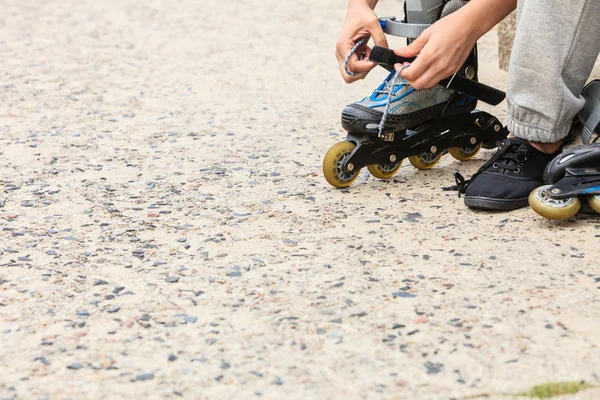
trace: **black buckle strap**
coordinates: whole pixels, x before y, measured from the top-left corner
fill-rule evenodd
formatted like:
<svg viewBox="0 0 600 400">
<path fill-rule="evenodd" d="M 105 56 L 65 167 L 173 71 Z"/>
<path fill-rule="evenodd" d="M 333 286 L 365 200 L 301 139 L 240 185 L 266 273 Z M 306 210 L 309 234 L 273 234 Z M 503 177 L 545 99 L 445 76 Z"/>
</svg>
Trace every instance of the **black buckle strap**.
<svg viewBox="0 0 600 400">
<path fill-rule="evenodd" d="M 452 76 L 444 79 L 439 82 L 439 83 L 453 90 L 491 105 L 497 105 L 503 101 L 506 96 L 504 92 L 492 87 L 476 81 L 468 79 L 460 75 L 456 74 Z M 393 50 L 379 46 L 374 46 L 369 57 L 369 60 L 380 64 L 388 69 L 399 63 L 401 64 L 414 61 L 416 58 L 406 58 L 396 55 Z"/>
</svg>

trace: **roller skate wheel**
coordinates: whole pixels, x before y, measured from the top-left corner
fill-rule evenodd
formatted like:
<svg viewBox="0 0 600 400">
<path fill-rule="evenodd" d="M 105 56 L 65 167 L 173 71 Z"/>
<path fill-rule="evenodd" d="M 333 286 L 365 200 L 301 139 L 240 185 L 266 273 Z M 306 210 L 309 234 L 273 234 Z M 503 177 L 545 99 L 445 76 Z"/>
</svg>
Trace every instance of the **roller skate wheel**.
<svg viewBox="0 0 600 400">
<path fill-rule="evenodd" d="M 538 214 L 546 218 L 556 220 L 566 220 L 576 215 L 581 206 L 580 200 L 576 197 L 572 197 L 560 199 L 555 198 L 549 195 L 552 185 L 546 185 L 534 189 L 529 196 L 529 203 L 532 209 Z"/>
<path fill-rule="evenodd" d="M 342 167 L 356 146 L 354 145 L 356 144 L 346 141 L 335 143 L 327 152 L 323 161 L 323 173 L 328 183 L 337 188 L 344 188 L 350 186 L 355 181 L 359 174 L 360 169 L 347 170 Z"/>
<path fill-rule="evenodd" d="M 460 161 L 466 161 L 471 159 L 475 157 L 478 153 L 481 148 L 483 143 L 479 141 L 479 143 L 473 145 L 473 146 L 450 147 L 448 150 L 452 157 Z"/>
<path fill-rule="evenodd" d="M 589 195 L 587 199 L 588 201 L 588 203 L 592 209 L 598 213 L 600 213 L 600 195 L 598 194 L 594 195 Z"/>
<path fill-rule="evenodd" d="M 416 168 L 422 170 L 427 170 L 432 168 L 438 163 L 441 158 L 443 154 L 441 152 L 437 154 L 431 153 L 423 153 L 418 155 L 410 156 L 409 159 L 410 163 Z"/>
<path fill-rule="evenodd" d="M 402 160 L 393 163 L 385 164 L 378 164 L 368 165 L 368 170 L 372 176 L 378 179 L 382 179 L 384 180 L 389 179 L 395 175 L 400 168 L 402 163 Z"/>
</svg>

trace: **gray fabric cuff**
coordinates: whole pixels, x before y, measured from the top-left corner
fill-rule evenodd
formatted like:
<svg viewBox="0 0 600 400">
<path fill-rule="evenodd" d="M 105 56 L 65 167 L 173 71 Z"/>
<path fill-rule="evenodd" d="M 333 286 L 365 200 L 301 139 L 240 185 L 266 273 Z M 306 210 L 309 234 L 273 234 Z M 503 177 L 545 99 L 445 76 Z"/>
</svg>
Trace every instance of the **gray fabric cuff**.
<svg viewBox="0 0 600 400">
<path fill-rule="evenodd" d="M 530 141 L 545 143 L 554 143 L 563 139 L 569 134 L 571 126 L 571 120 L 568 120 L 566 125 L 549 129 L 543 127 L 544 124 L 539 121 L 535 121 L 531 119 L 538 119 L 536 113 L 531 113 L 528 117 L 526 112 L 514 112 L 509 115 L 507 127 L 510 133 L 519 138 Z"/>
</svg>

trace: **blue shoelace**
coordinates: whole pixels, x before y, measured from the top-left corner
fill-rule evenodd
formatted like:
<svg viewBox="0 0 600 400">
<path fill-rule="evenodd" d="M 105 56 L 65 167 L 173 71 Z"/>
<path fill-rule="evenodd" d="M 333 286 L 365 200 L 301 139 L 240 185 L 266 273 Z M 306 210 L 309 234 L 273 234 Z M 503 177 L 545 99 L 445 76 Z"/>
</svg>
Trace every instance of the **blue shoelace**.
<svg viewBox="0 0 600 400">
<path fill-rule="evenodd" d="M 392 95 L 396 86 L 401 85 L 405 85 L 409 86 L 407 82 L 403 79 L 399 82 L 395 83 L 402 70 L 410 66 L 410 63 L 402 66 L 400 70 L 396 70 L 389 81 L 387 81 L 384 87 L 375 91 L 378 94 L 383 94 L 387 95 L 386 104 L 383 111 L 382 117 L 378 126 L 378 136 L 382 137 L 385 123 L 388 116 Z M 361 46 L 369 39 L 363 38 L 355 44 L 345 59 L 344 66 L 345 71 L 348 75 L 353 76 L 357 75 L 357 73 L 349 70 L 348 63 L 351 57 L 358 49 Z M 413 92 L 416 89 L 412 88 L 405 94 L 407 95 Z M 364 54 L 359 55 L 359 59 L 363 60 Z"/>
</svg>

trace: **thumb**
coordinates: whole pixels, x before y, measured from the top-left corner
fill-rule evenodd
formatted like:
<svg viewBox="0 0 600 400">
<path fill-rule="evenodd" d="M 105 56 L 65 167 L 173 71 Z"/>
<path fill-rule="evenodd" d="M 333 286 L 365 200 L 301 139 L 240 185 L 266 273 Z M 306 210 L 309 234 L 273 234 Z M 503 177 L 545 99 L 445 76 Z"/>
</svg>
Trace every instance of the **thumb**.
<svg viewBox="0 0 600 400">
<path fill-rule="evenodd" d="M 428 41 L 430 35 L 425 31 L 416 39 L 406 47 L 397 49 L 394 50 L 396 55 L 407 58 L 413 57 L 417 56 Z"/>
<path fill-rule="evenodd" d="M 390 47 L 388 45 L 387 39 L 378 21 L 377 22 L 377 23 L 370 32 L 369 32 L 375 44 L 382 47 L 386 48 Z"/>
</svg>

